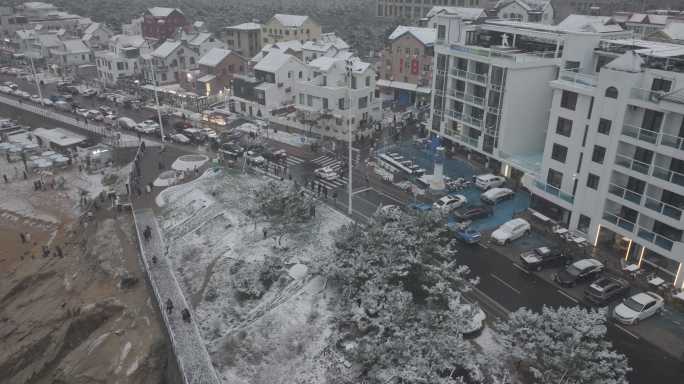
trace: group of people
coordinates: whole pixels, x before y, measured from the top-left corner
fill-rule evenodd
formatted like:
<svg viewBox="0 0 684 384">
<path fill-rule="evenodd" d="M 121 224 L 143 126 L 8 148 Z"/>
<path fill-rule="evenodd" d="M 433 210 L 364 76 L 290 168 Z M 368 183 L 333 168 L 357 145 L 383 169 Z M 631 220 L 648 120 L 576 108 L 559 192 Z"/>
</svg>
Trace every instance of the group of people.
<svg viewBox="0 0 684 384">
<path fill-rule="evenodd" d="M 183 321 L 190 323 L 191 319 L 191 315 L 189 310 L 186 308 L 181 311 L 181 316 Z M 174 307 L 172 300 L 168 298 L 165 304 L 167 315 L 171 315 L 173 311 Z"/>
</svg>

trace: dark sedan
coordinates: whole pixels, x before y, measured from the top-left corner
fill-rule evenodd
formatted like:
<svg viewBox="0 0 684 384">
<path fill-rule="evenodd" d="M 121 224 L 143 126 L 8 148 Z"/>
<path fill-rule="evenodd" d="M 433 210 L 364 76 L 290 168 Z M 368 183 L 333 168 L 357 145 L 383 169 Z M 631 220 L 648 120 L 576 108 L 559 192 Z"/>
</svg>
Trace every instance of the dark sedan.
<svg viewBox="0 0 684 384">
<path fill-rule="evenodd" d="M 459 209 L 454 212 L 454 216 L 458 221 L 462 221 L 473 220 L 487 217 L 492 215 L 493 212 L 491 207 L 485 206 L 470 206 Z"/>
<path fill-rule="evenodd" d="M 597 260 L 593 259 L 582 259 L 568 266 L 559 272 L 554 277 L 554 281 L 563 286 L 574 286 L 579 282 L 593 277 L 602 272 L 604 268 L 603 264 Z"/>
<path fill-rule="evenodd" d="M 522 266 L 529 270 L 534 270 L 539 271 L 546 267 L 553 265 L 563 265 L 568 263 L 571 259 L 561 250 L 557 248 L 544 247 L 540 247 L 535 249 L 524 252 L 520 255 L 520 259 Z"/>
<path fill-rule="evenodd" d="M 602 277 L 595 281 L 586 288 L 584 293 L 587 300 L 598 305 L 605 305 L 617 298 L 622 297 L 629 291 L 629 283 L 622 279 L 615 277 Z"/>
</svg>

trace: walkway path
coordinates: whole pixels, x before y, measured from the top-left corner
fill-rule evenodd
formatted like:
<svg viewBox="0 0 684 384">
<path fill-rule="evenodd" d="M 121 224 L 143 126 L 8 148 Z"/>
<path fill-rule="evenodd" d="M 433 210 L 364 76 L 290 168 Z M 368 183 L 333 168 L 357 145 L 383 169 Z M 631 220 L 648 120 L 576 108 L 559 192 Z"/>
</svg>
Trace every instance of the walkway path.
<svg viewBox="0 0 684 384">
<path fill-rule="evenodd" d="M 219 384 L 220 382 L 216 374 L 197 325 L 192 318 L 190 323 L 183 321 L 180 311 L 185 308 L 191 308 L 187 302 L 173 271 L 172 265 L 165 255 L 164 239 L 152 209 L 139 209 L 134 211 L 135 224 L 140 246 L 141 256 L 147 276 L 157 301 L 160 306 L 163 320 L 166 326 L 172 346 L 184 384 Z M 143 235 L 143 231 L 147 225 L 151 228 L 151 239 L 146 241 Z M 170 314 L 166 311 L 165 304 L 169 298 L 173 304 L 173 309 Z M 153 257 L 157 259 L 155 264 Z"/>
</svg>

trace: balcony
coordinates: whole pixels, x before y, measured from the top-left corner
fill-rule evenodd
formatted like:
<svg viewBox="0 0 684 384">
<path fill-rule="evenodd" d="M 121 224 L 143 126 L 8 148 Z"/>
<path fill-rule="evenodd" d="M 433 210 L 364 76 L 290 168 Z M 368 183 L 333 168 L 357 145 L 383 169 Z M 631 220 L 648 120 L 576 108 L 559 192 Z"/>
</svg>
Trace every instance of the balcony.
<svg viewBox="0 0 684 384">
<path fill-rule="evenodd" d="M 652 171 L 652 176 L 668 182 L 676 184 L 684 187 L 684 174 L 679 173 L 668 169 L 657 166 L 654 166 L 653 173 Z"/>
<path fill-rule="evenodd" d="M 562 191 L 558 188 L 552 185 L 542 182 L 544 181 L 536 180 L 534 181 L 535 187 L 547 193 L 557 197 L 571 204 L 574 204 L 574 196 L 570 194 L 566 193 Z"/>
<path fill-rule="evenodd" d="M 453 69 L 450 73 L 451 75 L 459 78 L 477 82 L 484 84 L 488 83 L 488 76 L 486 75 L 479 74 L 460 69 Z"/>
<path fill-rule="evenodd" d="M 450 89 L 448 94 L 453 97 L 476 105 L 482 107 L 484 106 L 484 98 L 469 94 L 459 90 L 454 89 Z"/>
<path fill-rule="evenodd" d="M 629 201 L 640 206 L 643 199 L 643 195 L 636 192 L 615 184 L 610 184 L 608 191 L 610 193 L 621 198 Z"/>
<path fill-rule="evenodd" d="M 604 212 L 603 219 L 617 226 L 630 232 L 633 232 L 636 225 L 635 223 L 618 216 L 614 214 L 608 212 Z"/>
<path fill-rule="evenodd" d="M 679 208 L 674 206 L 652 198 L 647 196 L 645 201 L 644 206 L 665 216 L 667 216 L 675 220 L 680 220 L 682 216 L 682 210 Z"/>
<path fill-rule="evenodd" d="M 578 73 L 573 71 L 568 71 L 564 70 L 559 72 L 559 80 L 567 81 L 572 83 L 576 85 L 587 87 L 596 87 L 598 80 L 596 76 L 585 74 Z"/>
<path fill-rule="evenodd" d="M 679 104 L 684 104 L 684 98 L 681 97 L 681 92 L 672 92 L 656 91 L 647 89 L 637 88 L 632 88 L 631 93 L 631 97 L 635 99 L 656 103 L 660 103 L 661 100 L 665 100 L 671 102 Z"/>
<path fill-rule="evenodd" d="M 482 128 L 483 121 L 482 120 L 472 116 L 463 114 L 463 113 L 451 110 L 447 110 L 446 115 L 454 119 L 465 123 L 475 127 L 479 129 L 483 129 Z"/>
<path fill-rule="evenodd" d="M 622 134 L 626 136 L 634 138 L 640 141 L 646 142 L 655 145 L 663 145 L 680 150 L 684 150 L 684 138 L 663 133 L 653 131 L 627 124 L 623 126 Z"/>
<path fill-rule="evenodd" d="M 649 175 L 650 165 L 630 158 L 626 156 L 618 154 L 615 161 L 616 164 L 643 174 L 645 175 Z"/>
<path fill-rule="evenodd" d="M 557 58 L 555 50 L 551 51 L 523 52 L 517 50 L 513 51 L 506 51 L 483 47 L 475 46 L 468 46 L 457 44 L 448 44 L 448 42 L 440 40 L 441 44 L 438 42 L 439 45 L 443 45 L 448 47 L 450 51 L 463 53 L 478 56 L 485 59 L 494 59 L 507 60 L 516 63 L 528 63 Z M 562 54 L 559 50 L 558 57 Z"/>
<path fill-rule="evenodd" d="M 675 241 L 664 236 L 653 232 L 647 229 L 642 227 L 638 227 L 637 236 L 640 238 L 650 242 L 667 251 L 671 251 L 674 245 Z"/>
<path fill-rule="evenodd" d="M 472 147 L 477 148 L 479 147 L 479 139 L 463 135 L 458 136 L 458 138 L 466 144 Z"/>
</svg>

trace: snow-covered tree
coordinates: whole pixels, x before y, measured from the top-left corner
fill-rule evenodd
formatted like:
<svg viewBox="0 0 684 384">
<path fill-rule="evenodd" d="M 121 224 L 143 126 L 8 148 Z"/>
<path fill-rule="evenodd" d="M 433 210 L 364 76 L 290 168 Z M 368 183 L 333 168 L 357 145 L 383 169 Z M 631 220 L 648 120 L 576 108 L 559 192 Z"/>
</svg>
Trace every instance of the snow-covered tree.
<svg viewBox="0 0 684 384">
<path fill-rule="evenodd" d="M 463 327 L 471 320 L 472 313 L 460 310 L 465 306 L 460 293 L 476 281 L 468 279 L 468 267 L 459 266 L 448 251 L 450 237 L 442 220 L 438 216 L 423 215 L 415 217 L 403 214 L 392 218 L 380 218 L 364 228 L 353 224 L 345 227 L 338 233 L 333 257 L 321 257 L 314 266 L 338 292 L 335 332 L 332 338 L 332 344 L 345 361 L 358 368 L 356 375 L 336 375 L 332 382 L 357 382 L 381 383 L 388 382 L 455 383 L 453 377 L 467 375 L 475 361 L 475 351 L 461 336 Z"/>
<path fill-rule="evenodd" d="M 507 320 L 496 325 L 498 343 L 503 347 L 502 358 L 507 359 L 517 373 L 533 382 L 546 383 L 601 384 L 620 384 L 627 383 L 626 376 L 631 369 L 625 356 L 614 351 L 610 342 L 606 340 L 606 309 L 588 310 L 580 307 L 558 308 L 543 307 L 541 314 L 525 308 L 513 312 Z"/>
</svg>

